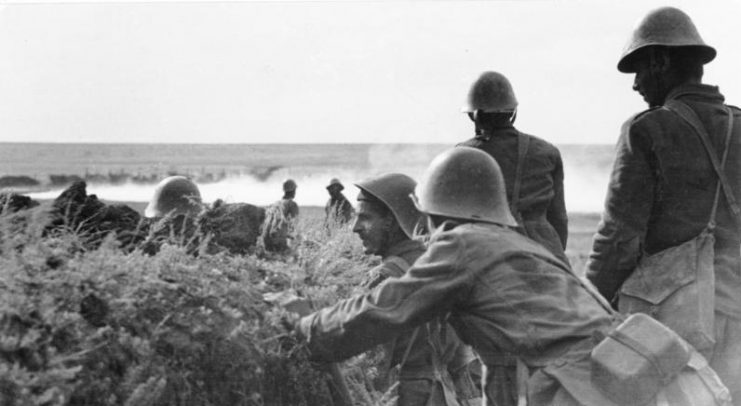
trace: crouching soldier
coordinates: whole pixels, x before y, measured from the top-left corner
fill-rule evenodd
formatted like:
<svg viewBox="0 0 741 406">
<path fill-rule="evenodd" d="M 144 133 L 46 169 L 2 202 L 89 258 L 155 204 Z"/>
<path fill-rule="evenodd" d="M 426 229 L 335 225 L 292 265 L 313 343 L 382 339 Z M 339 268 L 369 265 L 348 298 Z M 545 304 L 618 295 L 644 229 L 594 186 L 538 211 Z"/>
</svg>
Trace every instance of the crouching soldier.
<svg viewBox="0 0 741 406">
<path fill-rule="evenodd" d="M 149 237 L 142 243 L 142 250 L 151 255 L 159 251 L 159 247 L 166 242 L 187 247 L 189 252 L 195 252 L 200 244 L 197 218 L 205 208 L 203 204 L 198 186 L 189 178 L 182 176 L 171 176 L 162 180 L 156 187 L 153 195 L 144 212 L 146 218 L 150 219 Z"/>
<path fill-rule="evenodd" d="M 516 355 L 521 404 L 540 405 L 602 405 L 659 404 L 728 405 L 728 392 L 701 356 L 667 328 L 662 329 L 677 339 L 687 358 L 669 370 L 662 369 L 665 358 L 654 354 L 650 335 L 623 341 L 628 355 L 645 354 L 652 362 L 643 363 L 648 372 L 646 378 L 633 372 L 605 382 L 609 385 L 627 382 L 644 382 L 661 377 L 640 393 L 643 400 L 648 390 L 650 397 L 645 402 L 625 401 L 596 383 L 601 381 L 591 367 L 593 348 L 613 338 L 598 340 L 596 336 L 620 338 L 631 333 L 620 329 L 625 323 L 598 294 L 547 249 L 508 227 L 516 224 L 508 208 L 502 175 L 496 161 L 483 151 L 467 147 L 458 147 L 443 153 L 433 160 L 416 190 L 417 208 L 428 215 L 428 224 L 433 231 L 426 252 L 399 278 L 390 278 L 371 293 L 354 297 L 296 320 L 296 333 L 305 340 L 314 358 L 330 362 L 344 359 L 384 342 L 411 334 L 417 327 L 444 318 L 463 341 L 472 346 L 485 365 L 492 364 L 490 354 L 510 353 Z M 492 378 L 483 368 L 485 404 L 492 405 L 494 396 L 487 387 Z M 623 357 L 618 357 L 618 363 L 599 370 L 621 369 Z M 633 393 L 627 389 L 621 395 L 630 397 Z"/>
<path fill-rule="evenodd" d="M 399 365 L 398 405 L 457 405 L 459 396 L 462 404 L 479 395 L 468 373 L 467 365 L 476 359 L 470 348 L 462 344 L 450 326 L 443 319 L 436 319 L 397 337 L 385 345 L 386 355 L 380 373 L 388 377 L 392 367 Z M 415 228 L 420 224 L 422 217 L 409 197 L 414 191 L 417 182 L 404 174 L 388 174 L 366 180 L 355 185 L 359 188 L 357 217 L 353 229 L 362 241 L 366 254 L 380 256 L 383 262 L 371 271 L 366 287 L 374 288 L 387 279 L 402 277 L 410 266 L 424 253 L 424 246 L 420 241 L 413 239 Z"/>
<path fill-rule="evenodd" d="M 265 219 L 265 209 L 246 203 L 226 203 L 219 198 L 210 206 L 202 203 L 200 192 L 197 185 L 188 178 L 181 176 L 172 176 L 160 181 L 151 200 L 145 211 L 145 216 L 152 220 L 148 236 L 141 247 L 147 254 L 155 254 L 163 243 L 168 243 L 183 247 L 192 254 L 227 252 L 236 255 L 248 254 L 255 245 L 260 234 L 260 228 Z"/>
</svg>

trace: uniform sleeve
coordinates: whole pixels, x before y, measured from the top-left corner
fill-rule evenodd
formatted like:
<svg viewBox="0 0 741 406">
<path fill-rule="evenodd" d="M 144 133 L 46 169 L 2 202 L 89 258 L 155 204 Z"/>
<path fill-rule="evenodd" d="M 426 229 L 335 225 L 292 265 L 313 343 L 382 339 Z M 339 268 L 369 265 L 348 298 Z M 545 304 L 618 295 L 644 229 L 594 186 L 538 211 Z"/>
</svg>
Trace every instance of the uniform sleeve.
<svg viewBox="0 0 741 406">
<path fill-rule="evenodd" d="M 365 351 L 378 344 L 389 341 L 398 335 L 408 333 L 415 327 L 449 311 L 471 286 L 472 276 L 458 268 L 462 242 L 456 237 L 442 236 L 432 243 L 425 254 L 413 265 L 403 277 L 388 279 L 370 294 L 353 297 L 321 310 L 300 320 L 297 327 L 298 333 L 306 339 L 313 358 L 325 361 L 338 361 Z"/>
<path fill-rule="evenodd" d="M 586 267 L 586 276 L 598 289 L 605 298 L 612 302 L 621 285 L 634 269 L 641 252 L 642 243 L 653 204 L 655 183 L 651 149 L 652 145 L 649 136 L 648 126 L 639 126 L 630 119 L 623 127 L 617 146 L 616 157 L 608 189 L 604 212 L 596 234 L 593 240 L 593 246 Z"/>
<path fill-rule="evenodd" d="M 568 237 L 568 217 L 565 205 L 564 188 L 564 176 L 563 165 L 560 153 L 556 150 L 556 166 L 554 172 L 554 196 L 548 209 L 547 214 L 547 221 L 553 226 L 557 233 L 565 251 Z"/>
<path fill-rule="evenodd" d="M 299 208 L 297 204 L 293 201 L 291 201 L 289 207 L 288 214 L 289 214 L 291 218 L 297 218 L 299 214 Z"/>
</svg>

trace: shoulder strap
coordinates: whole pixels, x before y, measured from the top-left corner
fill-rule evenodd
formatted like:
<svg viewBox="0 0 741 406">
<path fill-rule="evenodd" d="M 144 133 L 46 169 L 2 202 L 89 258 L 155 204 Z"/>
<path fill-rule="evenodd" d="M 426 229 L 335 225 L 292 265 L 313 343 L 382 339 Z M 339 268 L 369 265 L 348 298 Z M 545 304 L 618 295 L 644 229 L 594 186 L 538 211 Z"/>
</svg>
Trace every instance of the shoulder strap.
<svg viewBox="0 0 741 406">
<path fill-rule="evenodd" d="M 414 329 L 404 353 L 401 360 L 399 364 L 400 365 L 400 369 L 404 369 L 403 368 L 406 362 L 411 351 L 413 345 L 419 333 L 421 326 L 419 326 Z"/>
<path fill-rule="evenodd" d="M 687 104 L 675 99 L 671 99 L 664 105 L 683 119 L 693 128 L 700 138 L 716 173 L 719 179 L 713 208 L 710 220 L 712 226 L 715 222 L 715 216 L 717 209 L 717 203 L 721 187 L 727 200 L 730 209 L 736 219 L 738 225 L 738 218 L 741 211 L 732 192 L 730 185 L 723 171 L 727 157 L 731 138 L 733 130 L 733 112 L 730 108 L 726 107 L 729 116 L 727 133 L 725 140 L 725 148 L 723 154 L 722 162 L 719 162 L 718 158 L 710 142 L 709 135 L 696 114 Z"/>
<path fill-rule="evenodd" d="M 513 215 L 521 222 L 521 216 L 518 208 L 522 178 L 522 173 L 526 155 L 529 148 L 530 136 L 524 133 L 518 131 L 518 156 L 511 200 L 510 205 L 510 209 Z"/>
</svg>

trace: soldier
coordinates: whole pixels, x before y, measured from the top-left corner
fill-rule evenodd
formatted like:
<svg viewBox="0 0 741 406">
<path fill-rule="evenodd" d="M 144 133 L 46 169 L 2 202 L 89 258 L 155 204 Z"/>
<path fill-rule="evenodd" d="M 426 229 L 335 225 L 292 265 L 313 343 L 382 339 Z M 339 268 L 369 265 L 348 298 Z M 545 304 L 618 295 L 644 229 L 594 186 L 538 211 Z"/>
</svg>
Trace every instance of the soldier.
<svg viewBox="0 0 741 406">
<path fill-rule="evenodd" d="M 709 290 L 708 338 L 702 342 L 687 336 L 709 359 L 712 367 L 731 390 L 737 405 L 741 405 L 741 263 L 738 201 L 741 197 L 741 141 L 739 137 L 739 109 L 724 105 L 724 98 L 717 87 L 702 84 L 703 65 L 716 57 L 716 50 L 704 43 L 690 17 L 677 8 L 665 7 L 650 12 L 635 29 L 617 65 L 619 72 L 635 74 L 633 89 L 643 97 L 650 108 L 629 119 L 622 127 L 604 211 L 587 265 L 587 276 L 605 297 L 614 302 L 619 293 L 629 293 L 625 283 L 646 259 L 665 250 L 677 248 L 699 237 L 702 230 L 709 230 L 716 242 L 709 244 L 713 269 L 709 280 L 698 282 L 699 290 Z M 659 281 L 659 272 L 650 268 L 641 277 L 643 287 L 631 293 L 643 297 L 670 295 L 673 285 L 692 282 L 679 274 L 689 260 L 672 267 L 664 281 Z M 652 312 L 661 306 L 653 300 Z"/>
<path fill-rule="evenodd" d="M 592 378 L 590 354 L 597 342 L 594 336 L 597 332 L 608 333 L 619 321 L 607 303 L 547 249 L 509 228 L 516 224 L 510 213 L 504 192 L 504 182 L 498 164 L 487 154 L 475 148 L 459 147 L 444 152 L 432 161 L 417 189 L 417 207 L 428 216 L 428 224 L 433 231 L 427 250 L 402 277 L 388 279 L 370 294 L 356 296 L 297 320 L 296 329 L 299 336 L 305 339 L 313 357 L 325 361 L 341 360 L 411 331 L 416 327 L 441 317 L 445 318 L 463 341 L 471 345 L 488 368 L 491 363 L 490 355 L 504 351 L 518 356 L 518 384 L 521 404 L 540 405 L 617 405 L 597 387 Z M 708 390 L 701 384 L 685 391 L 676 384 L 671 398 Z M 483 380 L 486 405 L 492 405 L 492 394 L 488 386 L 492 378 L 485 367 Z M 712 372 L 705 365 L 700 368 L 713 383 L 724 389 Z"/>
<path fill-rule="evenodd" d="M 332 178 L 329 184 L 326 188 L 330 196 L 330 198 L 326 204 L 325 209 L 325 224 L 327 225 L 336 223 L 343 224 L 348 223 L 352 218 L 355 212 L 352 206 L 345 196 L 341 193 L 344 187 L 338 178 Z"/>
<path fill-rule="evenodd" d="M 193 181 L 183 176 L 171 176 L 162 180 L 156 187 L 152 198 L 146 207 L 144 213 L 146 217 L 152 220 L 149 235 L 142 246 L 145 253 L 154 254 L 158 251 L 161 244 L 166 241 L 187 247 L 187 251 L 195 253 L 200 243 L 200 234 L 197 219 L 204 209 L 199 189 Z"/>
<path fill-rule="evenodd" d="M 292 179 L 287 179 L 283 184 L 283 189 L 284 193 L 283 197 L 279 202 L 281 210 L 286 218 L 294 219 L 298 217 L 299 213 L 299 208 L 294 199 L 296 194 L 297 186 L 296 182 Z"/>
<path fill-rule="evenodd" d="M 200 192 L 195 183 L 186 177 L 182 176 L 171 176 L 162 180 L 156 187 L 154 195 L 145 209 L 145 216 L 149 218 L 160 218 L 169 215 L 181 215 L 196 216 L 202 209 L 202 202 Z"/>
<path fill-rule="evenodd" d="M 472 86 L 469 92 L 466 105 L 461 109 L 475 123 L 475 137 L 460 144 L 481 149 L 493 157 L 499 164 L 505 180 L 507 196 L 511 211 L 525 235 L 542 244 L 561 260 L 568 261 L 564 253 L 568 235 L 568 220 L 565 206 L 563 182 L 564 175 L 562 162 L 559 150 L 553 145 L 540 138 L 520 132 L 513 125 L 516 119 L 518 102 L 510 83 L 504 75 L 492 71 L 482 73 Z"/>
<path fill-rule="evenodd" d="M 474 122 L 476 136 L 458 145 L 478 148 L 492 156 L 500 166 L 505 181 L 507 197 L 511 212 L 520 226 L 519 230 L 525 235 L 542 244 L 561 260 L 569 263 L 564 251 L 568 235 L 568 220 L 564 201 L 563 168 L 559 150 L 545 140 L 519 131 L 513 125 L 516 119 L 518 103 L 509 80 L 498 72 L 489 71 L 484 73 L 473 83 L 462 111 Z M 494 404 L 498 406 L 514 406 L 517 402 L 516 359 L 508 354 L 501 354 L 490 372 L 494 379 L 489 386 L 495 395 Z"/>
<path fill-rule="evenodd" d="M 407 334 L 399 336 L 386 346 L 386 361 L 382 371 L 387 377 L 390 368 L 399 364 L 398 404 L 406 406 L 455 405 L 458 391 L 463 402 L 478 395 L 467 371 L 467 365 L 475 359 L 469 347 L 463 345 L 450 327 L 444 322 L 435 321 L 419 327 Z M 404 275 L 409 267 L 424 251 L 423 243 L 414 239 L 414 232 L 422 217 L 409 197 L 414 191 L 417 182 L 404 174 L 387 174 L 355 184 L 360 190 L 358 197 L 358 213 L 353 229 L 362 241 L 366 255 L 379 255 L 383 262 L 372 270 L 366 287 L 372 289 L 388 278 L 398 278 Z"/>
<path fill-rule="evenodd" d="M 291 179 L 287 179 L 283 184 L 283 189 L 284 193 L 283 198 L 270 206 L 267 210 L 265 223 L 263 233 L 263 242 L 266 250 L 277 252 L 288 250 L 288 240 L 293 238 L 294 227 L 299 214 L 299 206 L 294 202 L 297 186 L 295 181 Z"/>
</svg>

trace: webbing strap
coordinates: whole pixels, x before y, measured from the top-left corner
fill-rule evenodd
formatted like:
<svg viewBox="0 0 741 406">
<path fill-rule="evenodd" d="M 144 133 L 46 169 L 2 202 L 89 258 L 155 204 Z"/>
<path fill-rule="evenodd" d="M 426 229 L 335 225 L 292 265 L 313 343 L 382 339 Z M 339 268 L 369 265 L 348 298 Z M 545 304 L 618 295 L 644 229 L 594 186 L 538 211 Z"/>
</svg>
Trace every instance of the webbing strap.
<svg viewBox="0 0 741 406">
<path fill-rule="evenodd" d="M 701 380 L 706 387 L 713 395 L 718 406 L 733 406 L 729 389 L 721 382 L 717 374 L 710 368 L 706 359 L 697 351 L 692 351 L 691 357 L 688 365 L 697 372 Z"/>
<path fill-rule="evenodd" d="M 406 349 L 400 362 L 400 371 L 404 366 L 410 353 L 412 347 L 419 333 L 419 331 L 421 327 L 418 327 L 414 329 L 414 330 L 411 337 Z"/>
<path fill-rule="evenodd" d="M 530 136 L 524 133 L 518 131 L 518 155 L 515 176 L 513 187 L 512 197 L 510 203 L 510 210 L 520 224 L 522 220 L 519 209 L 519 204 L 520 192 L 522 181 L 522 174 L 526 155 L 529 148 Z M 523 224 L 519 225 L 523 227 Z"/>
<path fill-rule="evenodd" d="M 403 258 L 398 256 L 390 256 L 383 260 L 384 264 L 393 266 L 400 273 L 392 275 L 387 275 L 385 276 L 399 277 L 403 276 L 410 267 L 410 263 Z"/>
<path fill-rule="evenodd" d="M 448 327 L 443 325 L 444 321 L 437 319 L 426 324 L 427 331 L 428 343 L 432 351 L 431 358 L 435 378 L 442 387 L 446 406 L 459 406 L 455 385 L 447 369 L 447 366 L 442 359 L 444 351 L 441 339 L 443 335 L 443 329 Z"/>
<path fill-rule="evenodd" d="M 653 353 L 641 343 L 618 330 L 614 330 L 608 334 L 609 337 L 632 349 L 649 361 L 658 372 L 662 383 L 667 384 L 673 377 L 668 374 L 663 370 L 659 361 Z"/>
<path fill-rule="evenodd" d="M 729 207 L 738 223 L 738 218 L 741 211 L 736 201 L 729 183 L 723 171 L 727 157 L 731 138 L 733 130 L 733 111 L 726 105 L 726 109 L 729 117 L 722 162 L 719 162 L 717 155 L 714 151 L 707 131 L 697 115 L 688 105 L 676 99 L 671 99 L 664 105 L 675 113 L 689 124 L 693 128 L 700 138 L 716 173 L 719 179 L 714 203 L 709 224 L 714 227 L 717 207 L 717 202 L 721 187 L 727 200 Z"/>
<path fill-rule="evenodd" d="M 527 384 L 529 377 L 529 370 L 527 366 L 522 359 L 518 357 L 517 360 L 516 370 L 517 388 L 517 406 L 527 406 L 527 393 L 528 391 Z"/>
</svg>

